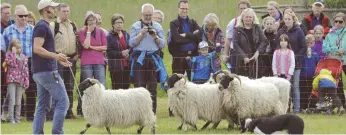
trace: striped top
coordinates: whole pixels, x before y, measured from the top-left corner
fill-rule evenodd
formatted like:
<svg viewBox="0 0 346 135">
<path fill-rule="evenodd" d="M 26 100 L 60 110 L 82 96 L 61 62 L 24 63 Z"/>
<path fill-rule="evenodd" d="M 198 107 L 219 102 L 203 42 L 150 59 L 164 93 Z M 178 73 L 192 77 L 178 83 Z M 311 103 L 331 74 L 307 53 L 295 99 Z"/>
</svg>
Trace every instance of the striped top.
<svg viewBox="0 0 346 135">
<path fill-rule="evenodd" d="M 26 24 L 26 25 L 23 32 L 21 33 L 20 33 L 16 24 L 12 24 L 4 30 L 3 36 L 5 41 L 6 46 L 6 50 L 8 50 L 9 44 L 13 39 L 17 39 L 21 41 L 22 47 L 22 52 L 25 56 L 30 57 L 32 57 L 32 53 L 33 41 L 32 37 L 33 33 L 33 26 L 29 24 Z"/>
</svg>

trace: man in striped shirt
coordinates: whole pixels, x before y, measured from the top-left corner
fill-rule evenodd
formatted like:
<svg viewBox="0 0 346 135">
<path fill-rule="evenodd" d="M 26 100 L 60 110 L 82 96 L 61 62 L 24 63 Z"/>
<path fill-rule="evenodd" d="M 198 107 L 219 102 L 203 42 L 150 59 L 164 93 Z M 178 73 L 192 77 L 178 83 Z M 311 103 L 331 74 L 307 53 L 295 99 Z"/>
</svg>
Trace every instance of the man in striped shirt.
<svg viewBox="0 0 346 135">
<path fill-rule="evenodd" d="M 25 91 L 26 95 L 26 105 L 27 105 L 25 109 L 26 111 L 26 115 L 28 120 L 33 120 L 35 110 L 36 96 L 36 86 L 32 78 L 31 69 L 32 46 L 33 41 L 32 43 L 33 26 L 27 23 L 28 16 L 28 12 L 27 8 L 23 5 L 17 5 L 15 8 L 15 23 L 9 26 L 4 30 L 3 35 L 5 42 L 6 46 L 6 50 L 8 49 L 9 45 L 9 44 L 13 39 L 17 39 L 21 41 L 22 45 L 22 50 L 23 54 L 29 58 L 29 70 L 30 78 L 29 82 L 30 82 L 29 88 Z"/>
</svg>

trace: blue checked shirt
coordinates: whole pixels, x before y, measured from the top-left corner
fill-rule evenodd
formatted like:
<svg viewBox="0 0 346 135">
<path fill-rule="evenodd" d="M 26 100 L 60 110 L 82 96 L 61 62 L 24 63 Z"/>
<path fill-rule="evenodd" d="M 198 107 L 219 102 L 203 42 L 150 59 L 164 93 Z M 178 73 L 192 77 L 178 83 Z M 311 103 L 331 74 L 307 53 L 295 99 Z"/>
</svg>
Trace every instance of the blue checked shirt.
<svg viewBox="0 0 346 135">
<path fill-rule="evenodd" d="M 20 33 L 18 29 L 16 24 L 12 24 L 4 30 L 3 36 L 5 41 L 6 46 L 6 50 L 10 49 L 8 48 L 10 43 L 13 39 L 17 39 L 21 41 L 22 45 L 22 51 L 24 55 L 28 57 L 32 57 L 32 56 L 33 38 L 32 40 L 33 31 L 34 27 L 32 25 L 28 24 L 27 23 L 24 29 L 23 33 Z"/>
</svg>

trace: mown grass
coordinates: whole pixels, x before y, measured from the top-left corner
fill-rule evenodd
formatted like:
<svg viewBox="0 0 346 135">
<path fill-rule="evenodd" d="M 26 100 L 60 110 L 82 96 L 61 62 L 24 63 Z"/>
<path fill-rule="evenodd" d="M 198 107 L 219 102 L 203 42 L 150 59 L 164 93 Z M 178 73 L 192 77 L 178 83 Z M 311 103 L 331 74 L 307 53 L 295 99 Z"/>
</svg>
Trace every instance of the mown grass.
<svg viewBox="0 0 346 135">
<path fill-rule="evenodd" d="M 157 122 L 156 133 L 159 134 L 239 134 L 241 130 L 227 130 L 227 121 L 222 121 L 219 126 L 216 130 L 210 129 L 210 128 L 203 131 L 198 130 L 197 132 L 193 131 L 190 127 L 188 132 L 176 130 L 180 122 L 176 117 L 168 117 L 168 103 L 167 98 L 158 98 L 158 105 Z M 305 115 L 299 114 L 303 119 L 305 123 L 305 128 L 304 133 L 309 134 L 346 134 L 346 116 L 338 116 L 334 115 L 330 116 L 322 115 Z M 12 125 L 14 124 L 1 124 L 1 134 L 28 134 L 32 133 L 32 122 L 21 122 L 23 123 Z M 65 120 L 64 129 L 65 134 L 78 134 L 85 127 L 86 121 L 81 118 L 73 120 Z M 114 134 L 136 134 L 138 126 L 133 126 L 133 127 L 126 129 L 111 128 L 111 132 Z M 85 133 L 90 134 L 107 134 L 106 128 L 98 128 L 92 127 Z M 50 134 L 52 127 L 52 122 L 45 122 L 44 132 Z M 205 122 L 200 120 L 197 125 L 199 130 Z M 143 131 L 144 134 L 150 134 L 150 129 L 149 131 L 146 127 Z M 76 107 L 76 101 L 74 105 Z"/>
<path fill-rule="evenodd" d="M 158 9 L 162 10 L 165 14 L 165 20 L 162 25 L 165 32 L 169 29 L 169 22 L 177 17 L 177 0 L 54 0 L 57 2 L 63 2 L 68 3 L 71 7 L 71 20 L 77 23 L 78 27 L 81 28 L 84 21 L 84 15 L 88 9 L 102 13 L 103 19 L 103 23 L 102 28 L 111 29 L 110 20 L 111 15 L 115 13 L 122 13 L 125 17 L 125 22 L 124 29 L 128 31 L 134 22 L 140 19 L 140 15 L 141 5 L 145 3 L 151 3 Z M 220 20 L 220 26 L 222 30 L 225 30 L 226 26 L 230 20 L 238 14 L 236 8 L 238 0 L 189 0 L 190 5 L 189 16 L 195 19 L 201 25 L 204 18 L 208 13 L 212 12 L 217 14 Z M 323 134 L 332 133 L 346 133 L 346 117 L 317 115 L 301 115 L 305 122 L 305 133 L 309 133 L 314 134 L 319 133 Z M 175 130 L 178 128 L 179 121 L 175 118 L 168 117 L 167 96 L 163 91 L 158 90 L 158 108 L 157 133 L 164 134 L 182 134 L 186 132 Z M 14 125 L 1 123 L 1 134 L 27 134 L 32 133 L 32 122 L 24 122 Z M 78 119 L 74 120 L 65 120 L 64 131 L 68 134 L 77 134 L 84 128 L 86 121 L 82 119 Z M 32 10 L 37 15 L 36 18 L 40 18 L 38 15 L 37 6 L 38 0 L 4 0 L 1 2 L 10 2 L 14 8 L 17 4 L 23 4 L 27 6 L 28 10 Z M 225 128 L 227 127 L 225 122 L 222 122 L 217 130 L 209 130 L 193 132 L 191 131 L 186 133 L 192 134 L 220 134 L 239 133 L 238 130 L 227 131 Z M 171 67 L 172 59 L 165 46 L 164 51 L 164 64 L 169 74 L 171 74 Z M 130 134 L 135 133 L 137 127 L 122 130 L 118 129 L 111 129 L 112 133 L 123 134 Z M 105 129 L 100 129 L 92 128 L 86 133 L 102 134 L 107 133 Z M 252 5 L 265 5 L 268 0 L 252 0 Z M 52 122 L 47 122 L 45 126 L 45 133 L 51 133 Z M 282 4 L 292 4 L 297 0 L 275 0 Z M 109 72 L 107 72 L 107 88 L 111 88 L 111 81 L 109 76 Z M 75 92 L 74 97 L 74 112 L 76 105 L 77 95 Z M 77 69 L 76 81 L 79 82 L 80 73 Z M 204 122 L 200 121 L 197 126 L 200 128 Z M 149 133 L 146 128 L 143 133 Z"/>
</svg>

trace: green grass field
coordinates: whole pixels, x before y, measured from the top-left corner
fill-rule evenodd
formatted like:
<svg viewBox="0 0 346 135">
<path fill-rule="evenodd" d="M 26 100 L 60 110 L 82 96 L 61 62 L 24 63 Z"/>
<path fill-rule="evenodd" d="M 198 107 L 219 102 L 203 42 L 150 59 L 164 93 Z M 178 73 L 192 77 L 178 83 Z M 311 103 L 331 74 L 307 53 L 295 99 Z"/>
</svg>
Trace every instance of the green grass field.
<svg viewBox="0 0 346 135">
<path fill-rule="evenodd" d="M 177 17 L 177 0 L 54 0 L 57 2 L 67 2 L 71 7 L 71 20 L 77 23 L 78 27 L 81 28 L 84 21 L 84 15 L 87 10 L 99 11 L 103 17 L 103 27 L 107 29 L 111 28 L 110 23 L 110 16 L 115 13 L 122 13 L 125 17 L 125 24 L 124 29 L 128 31 L 133 23 L 140 18 L 141 5 L 148 2 L 153 4 L 158 9 L 162 10 L 165 14 L 165 20 L 162 25 L 165 33 L 169 27 L 169 22 Z M 206 15 L 211 12 L 216 13 L 220 20 L 220 26 L 222 30 L 225 30 L 226 26 L 230 20 L 238 14 L 236 8 L 238 0 L 189 0 L 190 4 L 189 16 L 197 20 L 200 25 L 205 16 Z M 346 116 L 339 116 L 311 115 L 301 115 L 305 122 L 305 133 L 314 134 L 320 133 L 323 134 L 333 133 L 338 134 L 346 134 Z M 163 134 L 184 134 L 185 132 L 177 130 L 179 122 L 176 118 L 172 118 L 168 117 L 167 95 L 162 91 L 158 89 L 158 116 L 156 133 Z M 1 134 L 25 134 L 32 133 L 32 122 L 24 122 L 15 125 L 9 124 L 1 124 Z M 77 134 L 84 128 L 86 121 L 80 118 L 75 120 L 65 120 L 64 130 L 66 134 Z M 227 134 L 231 133 L 236 134 L 240 132 L 237 130 L 226 131 L 227 123 L 223 121 L 217 130 L 208 130 L 194 132 L 190 130 L 187 134 Z M 38 18 L 37 4 L 39 0 L 4 0 L 1 2 L 9 2 L 14 5 L 23 4 L 27 6 L 28 10 L 32 10 L 37 15 L 36 18 Z M 164 50 L 164 63 L 169 74 L 171 74 L 171 67 L 172 59 L 168 52 L 166 47 Z M 127 129 L 119 129 L 111 128 L 112 133 L 123 134 L 132 134 L 136 133 L 137 125 L 135 127 Z M 103 134 L 107 133 L 105 129 L 90 128 L 86 133 Z M 251 0 L 253 5 L 265 5 L 268 0 Z M 46 122 L 45 127 L 45 133 L 51 133 L 52 122 Z M 297 0 L 276 0 L 281 4 L 292 4 Z M 109 73 L 107 73 L 107 87 L 110 88 L 111 84 Z M 77 95 L 75 92 L 74 97 L 74 112 L 76 107 Z M 200 128 L 204 122 L 199 120 L 197 127 Z M 79 82 L 79 71 L 77 71 L 77 82 Z M 148 129 L 144 129 L 143 133 L 150 133 Z"/>
<path fill-rule="evenodd" d="M 168 117 L 168 104 L 167 98 L 158 98 L 158 107 L 157 122 L 156 133 L 159 134 L 231 134 L 239 134 L 241 130 L 227 130 L 227 122 L 223 120 L 216 130 L 208 129 L 201 131 L 200 130 L 196 132 L 191 129 L 187 132 L 176 130 L 180 122 L 176 117 Z M 315 115 L 299 115 L 304 119 L 305 125 L 305 133 L 310 134 L 346 134 L 346 116 L 337 116 Z M 32 122 L 24 122 L 15 125 L 9 124 L 1 124 L 1 134 L 27 134 L 32 133 Z M 65 120 L 64 128 L 65 134 L 78 134 L 85 127 L 86 121 L 80 118 L 75 120 Z M 114 134 L 136 134 L 138 126 L 133 126 L 132 128 L 124 129 L 111 128 L 111 132 Z M 91 127 L 86 133 L 89 134 L 108 134 L 104 127 L 100 129 Z M 52 122 L 45 122 L 45 128 L 44 132 L 50 134 L 52 126 Z M 197 126 L 199 130 L 205 122 L 203 121 L 199 121 Z M 143 131 L 144 134 L 150 134 L 150 129 L 149 131 L 146 127 Z M 75 103 L 74 107 L 77 105 Z"/>
</svg>

